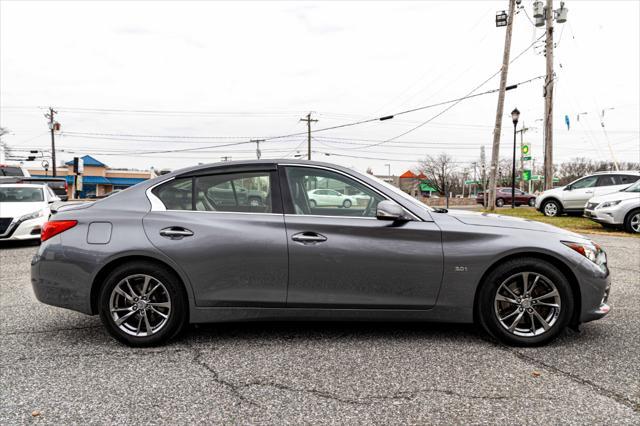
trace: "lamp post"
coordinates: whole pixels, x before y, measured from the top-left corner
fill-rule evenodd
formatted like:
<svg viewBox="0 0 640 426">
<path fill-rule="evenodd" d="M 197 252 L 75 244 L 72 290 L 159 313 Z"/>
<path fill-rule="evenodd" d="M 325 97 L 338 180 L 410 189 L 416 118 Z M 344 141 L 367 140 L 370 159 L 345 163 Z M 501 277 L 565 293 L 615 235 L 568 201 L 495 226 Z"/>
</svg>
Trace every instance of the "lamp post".
<svg viewBox="0 0 640 426">
<path fill-rule="evenodd" d="M 512 173 L 512 182 L 511 186 L 512 186 L 511 190 L 512 202 L 512 209 L 515 208 L 515 189 L 516 157 L 516 129 L 520 114 L 519 110 L 516 108 L 511 112 L 512 120 L 514 125 L 513 140 L 513 150 Z"/>
</svg>

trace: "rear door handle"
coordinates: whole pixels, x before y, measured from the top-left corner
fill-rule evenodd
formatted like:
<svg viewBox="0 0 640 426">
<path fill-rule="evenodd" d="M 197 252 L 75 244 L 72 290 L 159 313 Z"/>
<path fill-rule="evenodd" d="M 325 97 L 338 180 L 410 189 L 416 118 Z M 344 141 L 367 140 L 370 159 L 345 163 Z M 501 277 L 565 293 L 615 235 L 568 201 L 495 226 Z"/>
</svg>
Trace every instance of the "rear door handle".
<svg viewBox="0 0 640 426">
<path fill-rule="evenodd" d="M 172 239 L 181 239 L 185 237 L 193 236 L 194 234 L 193 232 L 185 228 L 179 227 L 169 227 L 163 229 L 159 232 L 161 236 Z"/>
<path fill-rule="evenodd" d="M 313 232 L 305 232 L 301 233 L 295 234 L 291 237 L 293 241 L 304 243 L 317 243 L 326 241 L 327 237 L 317 233 Z"/>
</svg>

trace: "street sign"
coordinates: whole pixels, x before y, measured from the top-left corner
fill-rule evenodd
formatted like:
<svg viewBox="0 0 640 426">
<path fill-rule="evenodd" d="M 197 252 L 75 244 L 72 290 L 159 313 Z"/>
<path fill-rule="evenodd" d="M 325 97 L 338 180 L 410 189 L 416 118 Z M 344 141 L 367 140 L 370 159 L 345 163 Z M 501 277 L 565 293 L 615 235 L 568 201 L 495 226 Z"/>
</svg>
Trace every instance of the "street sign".
<svg viewBox="0 0 640 426">
<path fill-rule="evenodd" d="M 532 176 L 531 175 L 531 170 L 529 170 L 525 169 L 524 171 L 523 169 L 522 177 L 524 181 L 530 181 Z"/>
<path fill-rule="evenodd" d="M 524 143 L 523 145 L 522 143 L 521 150 L 522 160 L 525 161 L 530 161 L 532 157 L 531 158 L 530 144 L 528 143 Z"/>
<path fill-rule="evenodd" d="M 542 175 L 532 175 L 530 180 L 533 181 L 540 181 L 544 180 L 544 176 Z M 552 181 L 555 183 L 557 183 L 561 180 L 557 177 L 553 177 Z"/>
<path fill-rule="evenodd" d="M 474 180 L 465 180 L 464 183 L 465 185 L 480 184 L 480 181 Z"/>
</svg>

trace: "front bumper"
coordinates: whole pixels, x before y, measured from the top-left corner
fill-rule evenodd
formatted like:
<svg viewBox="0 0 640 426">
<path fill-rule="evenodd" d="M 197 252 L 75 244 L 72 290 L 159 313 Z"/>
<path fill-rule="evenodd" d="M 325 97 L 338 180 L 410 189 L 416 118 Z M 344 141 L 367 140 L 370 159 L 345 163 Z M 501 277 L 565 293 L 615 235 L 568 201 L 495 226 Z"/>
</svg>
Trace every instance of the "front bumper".
<svg viewBox="0 0 640 426">
<path fill-rule="evenodd" d="M 47 217 L 44 216 L 24 221 L 18 221 L 11 223 L 5 232 L 0 237 L 1 241 L 40 239 L 41 230 L 43 225 L 47 221 Z"/>
<path fill-rule="evenodd" d="M 599 223 L 614 225 L 622 225 L 622 220 L 616 216 L 616 209 L 595 209 L 591 210 L 585 209 L 583 215 L 584 217 L 595 221 Z"/>
</svg>

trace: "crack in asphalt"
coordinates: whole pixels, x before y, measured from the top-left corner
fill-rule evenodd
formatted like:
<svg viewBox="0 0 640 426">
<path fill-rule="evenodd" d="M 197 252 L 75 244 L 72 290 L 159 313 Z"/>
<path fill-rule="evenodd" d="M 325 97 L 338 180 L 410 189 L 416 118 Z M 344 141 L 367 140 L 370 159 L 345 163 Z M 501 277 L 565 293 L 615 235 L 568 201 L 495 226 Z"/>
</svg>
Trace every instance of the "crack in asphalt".
<svg viewBox="0 0 640 426">
<path fill-rule="evenodd" d="M 412 401 L 421 394 L 428 393 L 437 393 L 455 397 L 479 400 L 517 400 L 521 398 L 510 395 L 506 396 L 502 395 L 470 395 L 447 389 L 429 388 L 425 388 L 408 391 L 401 391 L 387 395 L 369 395 L 362 398 L 350 398 L 335 393 L 313 388 L 300 388 L 273 381 L 266 381 L 256 380 L 238 384 L 228 380 L 223 379 L 218 371 L 212 367 L 203 359 L 204 351 L 197 349 L 192 346 L 192 349 L 196 352 L 193 362 L 209 371 L 212 375 L 215 382 L 231 390 L 232 394 L 242 401 L 254 406 L 263 407 L 260 404 L 242 394 L 242 390 L 254 387 L 268 387 L 288 392 L 304 393 L 345 404 L 365 406 L 377 404 L 380 400 L 397 400 Z M 551 401 L 553 398 L 533 398 L 537 399 Z"/>
<path fill-rule="evenodd" d="M 520 359 L 564 376 L 576 383 L 592 388 L 599 395 L 604 396 L 630 408 L 635 412 L 640 412 L 640 403 L 632 400 L 626 396 L 622 395 L 603 387 L 588 379 L 583 378 L 575 374 L 525 354 L 514 349 L 503 345 L 498 345 L 503 349 L 513 354 Z"/>
<path fill-rule="evenodd" d="M 0 333 L 0 337 L 5 336 L 21 335 L 40 334 L 56 333 L 61 331 L 82 330 L 96 328 L 101 328 L 101 325 L 94 325 L 96 326 L 76 327 L 62 328 L 46 330 L 34 331 L 20 331 L 5 333 Z"/>
</svg>

